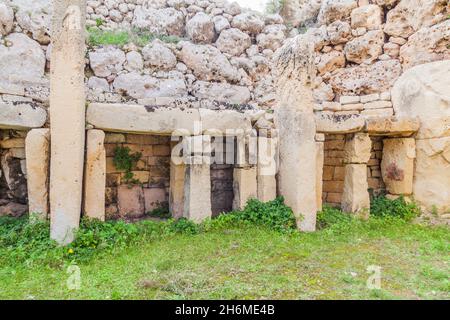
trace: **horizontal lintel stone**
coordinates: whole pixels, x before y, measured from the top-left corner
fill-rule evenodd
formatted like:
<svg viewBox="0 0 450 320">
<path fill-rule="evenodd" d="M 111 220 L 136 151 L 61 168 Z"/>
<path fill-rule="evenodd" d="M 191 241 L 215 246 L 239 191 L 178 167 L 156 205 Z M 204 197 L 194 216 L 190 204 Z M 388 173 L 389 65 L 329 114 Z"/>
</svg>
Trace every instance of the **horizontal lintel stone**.
<svg viewBox="0 0 450 320">
<path fill-rule="evenodd" d="M 38 128 L 42 127 L 45 123 L 47 119 L 47 113 L 45 109 L 36 106 L 32 103 L 20 103 L 14 104 L 0 103 L 0 129 L 16 129 L 18 130 L 23 129 Z"/>
</svg>

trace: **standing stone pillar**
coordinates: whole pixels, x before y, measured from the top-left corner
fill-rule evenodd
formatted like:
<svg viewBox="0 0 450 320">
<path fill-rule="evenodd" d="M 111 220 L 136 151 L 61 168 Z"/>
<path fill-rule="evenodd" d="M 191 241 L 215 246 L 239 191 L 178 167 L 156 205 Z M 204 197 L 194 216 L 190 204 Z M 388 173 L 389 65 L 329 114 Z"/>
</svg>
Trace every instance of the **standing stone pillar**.
<svg viewBox="0 0 450 320">
<path fill-rule="evenodd" d="M 25 143 L 27 178 L 28 199 L 30 218 L 33 219 L 46 220 L 49 212 L 49 164 L 50 142 L 50 129 L 33 129 L 28 132 Z"/>
<path fill-rule="evenodd" d="M 344 181 L 344 187 L 341 205 L 343 211 L 347 212 L 354 213 L 363 218 L 368 218 L 370 211 L 370 198 L 368 190 L 367 173 L 367 164 L 371 155 L 371 139 L 367 133 L 356 133 L 350 140 L 346 141 L 344 149 L 345 176 Z"/>
<path fill-rule="evenodd" d="M 173 218 L 178 219 L 183 217 L 184 207 L 184 183 L 186 168 L 182 155 L 180 154 L 181 148 L 180 149 L 181 143 L 176 142 L 172 142 L 170 168 L 170 173 L 169 210 L 171 213 Z"/>
<path fill-rule="evenodd" d="M 101 130 L 96 130 L 92 129 L 87 131 L 86 165 L 85 169 L 84 202 L 84 213 L 87 217 L 97 219 L 103 221 L 105 220 L 105 200 L 106 178 L 106 153 L 104 145 L 105 133 Z"/>
<path fill-rule="evenodd" d="M 54 10 L 52 33 L 51 77 L 50 96 L 51 144 L 50 186 L 51 238 L 62 244 L 70 243 L 74 238 L 74 231 L 78 228 L 81 211 L 85 137 L 85 112 L 86 106 L 84 80 L 85 54 L 85 14 L 86 4 L 84 0 L 64 1 L 53 1 Z"/>
<path fill-rule="evenodd" d="M 257 199 L 257 171 L 255 166 L 245 166 L 243 167 L 235 167 L 233 171 L 233 189 L 234 195 L 233 202 L 232 206 L 233 210 L 240 210 L 244 208 L 248 200 L 253 198 Z"/>
<path fill-rule="evenodd" d="M 276 111 L 277 127 L 279 131 L 279 192 L 284 198 L 287 205 L 291 207 L 297 219 L 297 227 L 303 231 L 315 231 L 316 225 L 317 204 L 316 197 L 316 144 L 315 140 L 316 128 L 313 110 L 314 100 L 312 93 L 312 81 L 315 74 L 314 65 L 314 41 L 307 35 L 300 35 L 288 41 L 279 49 L 275 55 L 276 70 L 278 107 Z"/>
<path fill-rule="evenodd" d="M 324 148 L 325 134 L 316 134 L 316 190 L 316 196 L 317 210 L 322 210 L 323 200 L 322 201 L 323 179 L 324 157 Z"/>
<path fill-rule="evenodd" d="M 260 136 L 258 138 L 257 177 L 257 196 L 260 201 L 265 202 L 273 200 L 276 198 L 276 176 L 275 178 L 277 167 L 276 159 L 277 151 L 277 138 L 273 137 L 272 138 Z"/>
<path fill-rule="evenodd" d="M 210 163 L 210 156 L 204 156 L 196 155 L 194 156 L 187 156 L 185 159 L 186 167 L 184 183 L 184 212 L 183 216 L 193 221 L 198 223 L 212 216 L 211 201 L 211 186 Z"/>
<path fill-rule="evenodd" d="M 395 195 L 408 195 L 412 194 L 413 188 L 414 160 L 416 157 L 416 146 L 414 138 L 392 138 L 392 139 L 383 139 L 383 153 L 381 165 L 381 169 L 383 180 L 389 193 Z"/>
</svg>

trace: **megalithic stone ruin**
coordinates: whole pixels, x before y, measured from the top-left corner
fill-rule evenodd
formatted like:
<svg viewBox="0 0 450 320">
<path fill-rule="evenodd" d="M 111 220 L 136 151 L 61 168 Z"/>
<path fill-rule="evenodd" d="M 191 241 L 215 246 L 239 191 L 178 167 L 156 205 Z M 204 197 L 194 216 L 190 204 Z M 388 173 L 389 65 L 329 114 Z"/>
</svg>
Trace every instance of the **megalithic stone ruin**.
<svg viewBox="0 0 450 320">
<path fill-rule="evenodd" d="M 52 26 L 52 33 L 53 43 L 51 61 L 50 109 L 51 127 L 50 195 L 51 233 L 51 238 L 62 244 L 70 243 L 74 238 L 74 233 L 79 225 L 81 211 L 84 161 L 85 135 L 85 117 L 86 103 L 84 81 L 85 53 L 85 13 L 86 5 L 85 1 L 54 1 L 54 14 Z"/>
</svg>

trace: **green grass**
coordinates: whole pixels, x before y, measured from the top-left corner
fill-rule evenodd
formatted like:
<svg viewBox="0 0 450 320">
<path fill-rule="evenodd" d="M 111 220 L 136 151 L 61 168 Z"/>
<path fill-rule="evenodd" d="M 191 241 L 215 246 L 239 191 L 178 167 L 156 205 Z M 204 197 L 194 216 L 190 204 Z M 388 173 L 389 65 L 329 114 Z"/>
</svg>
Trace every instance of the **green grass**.
<svg viewBox="0 0 450 320">
<path fill-rule="evenodd" d="M 57 247 L 46 239 L 48 229 L 45 223 L 31 226 L 22 221 L 0 220 L 0 299 L 240 299 L 450 299 L 449 269 L 450 235 L 448 227 L 433 227 L 414 224 L 396 216 L 376 216 L 367 221 L 358 220 L 337 210 L 327 208 L 318 218 L 321 230 L 308 234 L 296 232 L 293 228 L 291 211 L 278 199 L 265 205 L 253 200 L 244 211 L 222 216 L 198 226 L 185 220 L 161 223 L 141 222 L 137 224 L 84 222 L 75 243 L 69 247 Z M 367 289 L 367 268 L 370 264 L 381 267 L 381 290 Z M 81 286 L 79 290 L 69 290 L 65 284 L 70 276 L 66 271 L 69 265 L 77 265 L 81 272 Z"/>
<path fill-rule="evenodd" d="M 182 39 L 175 36 L 171 36 L 154 34 L 144 30 L 135 29 L 131 30 L 102 30 L 97 27 L 89 27 L 88 30 L 88 45 L 93 46 L 108 45 L 123 46 L 130 43 L 133 43 L 139 46 L 144 46 L 149 43 L 156 39 L 160 40 L 167 43 L 177 43 Z"/>
</svg>

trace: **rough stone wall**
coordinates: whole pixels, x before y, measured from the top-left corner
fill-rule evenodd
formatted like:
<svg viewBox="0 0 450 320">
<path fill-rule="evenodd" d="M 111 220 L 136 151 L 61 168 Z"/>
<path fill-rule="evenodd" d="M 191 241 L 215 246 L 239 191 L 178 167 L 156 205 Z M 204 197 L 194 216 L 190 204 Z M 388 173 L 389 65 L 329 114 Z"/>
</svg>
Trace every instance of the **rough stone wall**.
<svg viewBox="0 0 450 320">
<path fill-rule="evenodd" d="M 296 25 L 308 27 L 306 32 L 315 38 L 317 77 L 315 83 L 316 88 L 314 92 L 317 101 L 316 112 L 344 114 L 362 114 L 368 116 L 388 116 L 394 114 L 390 97 L 390 90 L 403 71 L 419 64 L 450 58 L 449 38 L 450 34 L 450 6 L 447 0 L 402 0 L 398 1 L 368 0 L 295 0 L 287 2 L 291 17 L 296 17 Z"/>
<path fill-rule="evenodd" d="M 170 137 L 165 136 L 107 133 L 105 139 L 106 161 L 106 206 L 107 218 L 115 218 L 127 216 L 130 205 L 136 205 L 123 202 L 119 207 L 118 198 L 119 193 L 130 185 L 124 179 L 125 172 L 116 168 L 114 162 L 115 149 L 120 146 L 129 148 L 131 154 L 139 152 L 141 156 L 139 160 L 132 168 L 133 178 L 137 180 L 135 185 L 142 189 L 143 198 L 137 199 L 142 202 L 140 208 L 144 209 L 140 214 L 148 213 L 157 208 L 168 206 L 167 205 L 169 195 L 170 169 Z M 138 215 L 138 212 L 133 212 L 134 217 Z"/>
<path fill-rule="evenodd" d="M 88 1 L 88 17 L 90 25 L 100 25 L 99 29 L 131 30 L 136 33 L 143 30 L 159 37 L 143 47 L 135 43 L 120 47 L 91 47 L 88 55 L 90 68 L 93 72 L 89 76 L 90 99 L 101 102 L 133 101 L 154 104 L 154 99 L 169 98 L 182 98 L 204 102 L 202 107 L 211 107 L 211 99 L 232 104 L 249 104 L 255 107 L 270 108 L 274 105 L 275 99 L 271 69 L 271 59 L 273 52 L 281 46 L 286 37 L 287 29 L 279 15 L 264 16 L 258 13 L 243 10 L 237 4 L 219 0 L 195 1 L 186 0 L 168 1 L 102 1 Z"/>
<path fill-rule="evenodd" d="M 337 134 L 333 135 L 329 134 L 325 135 L 324 152 L 323 184 L 322 197 L 323 203 L 336 207 L 340 207 L 341 203 L 344 186 L 345 171 L 344 158 L 344 149 L 346 138 L 346 134 Z M 383 137 L 371 137 L 372 143 L 371 157 L 367 164 L 367 180 L 371 195 L 377 195 L 384 192 L 385 186 L 381 175 L 382 143 Z"/>
</svg>

